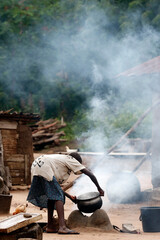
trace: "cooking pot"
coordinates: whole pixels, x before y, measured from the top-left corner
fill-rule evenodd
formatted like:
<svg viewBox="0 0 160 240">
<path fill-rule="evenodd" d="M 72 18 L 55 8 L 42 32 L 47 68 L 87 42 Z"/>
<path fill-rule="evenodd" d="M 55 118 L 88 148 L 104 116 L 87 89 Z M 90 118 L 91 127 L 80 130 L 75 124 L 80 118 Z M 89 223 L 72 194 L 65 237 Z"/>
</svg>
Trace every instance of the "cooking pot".
<svg viewBox="0 0 160 240">
<path fill-rule="evenodd" d="M 141 194 L 140 185 L 139 181 L 133 172 L 126 171 L 122 171 L 118 173 L 115 173 L 108 179 L 106 189 L 107 194 L 108 198 L 111 202 L 118 203 L 129 203 L 138 202 L 136 201 L 140 200 Z"/>
<path fill-rule="evenodd" d="M 78 196 L 77 199 L 77 203 L 78 209 L 82 212 L 87 213 L 91 213 L 97 210 L 98 209 L 100 209 L 102 205 L 102 200 L 100 195 L 99 192 L 89 192 Z"/>
</svg>

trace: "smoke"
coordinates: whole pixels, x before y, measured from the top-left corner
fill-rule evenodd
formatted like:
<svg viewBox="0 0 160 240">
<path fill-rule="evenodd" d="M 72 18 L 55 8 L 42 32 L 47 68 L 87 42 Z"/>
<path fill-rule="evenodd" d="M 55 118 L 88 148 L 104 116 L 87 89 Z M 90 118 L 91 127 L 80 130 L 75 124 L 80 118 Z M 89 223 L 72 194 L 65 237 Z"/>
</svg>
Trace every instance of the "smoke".
<svg viewBox="0 0 160 240">
<path fill-rule="evenodd" d="M 82 67 L 82 73 L 78 72 L 78 74 L 83 74 L 91 79 L 92 83 L 91 87 L 94 93 L 90 101 L 90 110 L 86 113 L 90 126 L 89 131 L 82 133 L 81 137 L 86 150 L 96 152 L 102 152 L 106 153 L 109 146 L 114 143 L 124 134 L 123 130 L 114 127 L 112 119 L 109 119 L 111 115 L 116 117 L 121 110 L 125 111 L 125 115 L 127 118 L 127 114 L 133 113 L 138 106 L 145 109 L 144 105 L 147 109 L 151 104 L 153 91 L 150 87 L 148 78 L 133 78 L 129 79 L 121 78 L 117 79 L 116 75 L 126 70 L 146 61 L 159 54 L 158 45 L 160 35 L 149 26 L 144 26 L 140 33 L 127 32 L 122 38 L 118 38 L 102 27 L 110 25 L 110 18 L 97 9 L 96 16 L 90 14 L 78 34 L 74 36 L 74 49 L 80 60 L 83 59 L 83 63 L 79 62 Z M 101 187 L 106 190 L 107 181 L 110 175 L 113 171 L 118 172 L 124 170 L 133 170 L 131 164 L 127 161 L 116 164 L 116 160 L 110 161 L 105 154 L 101 157 L 97 157 L 97 162 L 93 163 L 92 169 L 99 182 Z M 91 191 L 97 191 L 95 185 L 83 175 L 77 182 L 72 190 L 73 193 L 80 194 Z M 120 199 L 124 197 L 124 192 L 122 193 L 118 192 L 118 189 L 122 189 L 121 181 L 116 190 L 117 196 L 119 195 Z M 104 87 L 108 87 L 109 91 L 104 95 Z M 97 16 L 103 18 L 102 25 L 101 21 L 97 21 Z M 126 138 L 126 143 L 129 147 L 129 143 Z M 130 181 L 130 189 L 132 189 L 132 184 Z M 133 123 L 138 119 L 133 119 Z M 124 180 L 127 184 L 127 179 Z"/>
<path fill-rule="evenodd" d="M 102 82 L 103 80 L 103 78 L 99 68 L 98 67 L 94 62 L 93 64 L 93 68 L 92 72 L 93 74 L 93 78 L 92 78 L 94 82 L 95 85 L 97 82 L 97 84 Z"/>
<path fill-rule="evenodd" d="M 76 90 L 84 89 L 88 89 L 88 100 L 90 108 L 86 113 L 89 124 L 89 131 L 81 133 L 80 139 L 82 139 L 86 150 L 102 152 L 106 152 L 109 146 L 116 141 L 119 137 L 123 135 L 123 129 L 115 127 L 118 114 L 126 110 L 126 113 L 133 113 L 137 107 L 142 108 L 151 104 L 153 91 L 148 83 L 148 79 L 117 79 L 116 75 L 159 54 L 159 33 L 155 31 L 151 26 L 143 25 L 141 32 L 137 32 L 127 31 L 123 36 L 119 37 L 112 29 L 112 21 L 110 17 L 110 9 L 100 9 L 96 5 L 92 8 L 84 5 L 81 11 L 82 17 L 78 19 L 79 23 L 75 22 L 74 28 L 74 22 L 65 24 L 60 22 L 58 27 L 55 31 L 43 29 L 38 36 L 37 45 L 31 45 L 27 42 L 25 46 L 20 41 L 14 46 L 9 47 L 12 53 L 7 60 L 7 64 L 8 72 L 6 78 L 7 86 L 18 96 L 25 96 L 26 89 L 32 92 L 39 91 L 43 97 L 49 100 L 50 96 L 54 96 L 58 100 L 61 94 L 54 86 L 61 81 L 61 77 L 67 78 L 66 82 L 67 86 Z M 38 75 L 37 82 L 32 85 L 32 80 L 27 74 L 28 69 L 34 72 L 38 64 Z M 104 182 L 103 174 L 98 174 L 95 168 L 95 174 L 99 175 L 102 186 Z M 45 92 L 46 85 L 51 86 L 51 92 Z M 42 26 L 37 26 L 36 31 L 42 30 Z M 54 22 L 48 24 L 54 28 Z M 22 82 L 26 84 L 26 88 L 22 87 Z M 20 59 L 19 52 L 24 52 Z M 94 188 L 94 186 L 89 186 L 88 189 Z M 71 81 L 73 75 L 76 77 Z M 62 88 L 66 87 L 63 83 Z M 66 74 L 69 74 L 69 80 Z M 135 13 L 133 18 L 136 19 Z"/>
<path fill-rule="evenodd" d="M 69 24 L 59 24 L 59 30 L 53 31 L 43 27 L 38 26 L 35 32 L 44 29 L 40 33 L 37 46 L 28 44 L 24 46 L 19 41 L 17 45 L 10 47 L 13 53 L 8 60 L 8 70 L 9 72 L 7 80 L 9 82 L 14 80 L 13 92 L 14 90 L 18 96 L 20 93 L 21 95 L 25 94 L 25 89 L 22 89 L 22 81 L 28 81 L 29 77 L 25 75 L 28 69 L 31 69 L 38 65 L 40 70 L 39 77 L 39 81 L 43 81 L 45 83 L 50 83 L 54 84 L 57 79 L 58 74 L 69 73 L 73 73 L 80 78 L 83 83 L 89 79 L 91 80 L 91 88 L 95 90 L 95 98 L 99 92 L 96 87 L 103 87 L 103 84 L 108 84 L 108 86 L 120 88 L 126 92 L 126 81 L 116 81 L 114 78 L 117 74 L 149 59 L 153 56 L 157 56 L 157 50 L 159 39 L 159 34 L 150 27 L 144 25 L 142 32 L 137 34 L 128 31 L 122 38 L 118 37 L 110 30 L 112 27 L 112 23 L 109 16 L 110 8 L 104 11 L 98 8 L 95 3 L 93 10 L 84 6 L 84 12 L 81 13 L 84 18 L 79 19 L 79 28 L 72 23 L 72 27 L 69 28 Z M 23 53 L 21 59 L 19 59 L 19 52 Z M 75 81 L 79 82 L 78 77 Z M 51 26 L 52 22 L 47 25 Z M 67 26 L 69 29 L 67 32 Z M 134 93 L 134 87 L 132 91 Z"/>
<path fill-rule="evenodd" d="M 90 58 L 87 59 L 91 64 L 91 71 L 90 73 L 92 81 L 92 88 L 94 92 L 93 98 L 90 102 L 90 111 L 88 111 L 87 115 L 89 122 L 98 124 L 93 124 L 93 128 L 88 132 L 88 138 L 86 137 L 87 133 L 83 133 L 82 135 L 86 141 L 84 145 L 88 146 L 89 150 L 94 151 L 106 151 L 108 146 L 121 136 L 123 135 L 123 130 L 114 129 L 112 124 L 108 125 L 108 116 L 111 115 L 116 117 L 116 114 L 125 108 L 126 112 L 130 113 L 134 113 L 137 106 L 144 109 L 151 105 L 153 92 L 149 85 L 150 79 L 146 78 L 128 79 L 122 78 L 116 79 L 115 77 L 117 74 L 146 61 L 158 54 L 158 48 L 159 34 L 149 26 L 144 26 L 143 31 L 137 34 L 129 32 L 123 37 L 119 39 L 112 35 L 106 34 L 106 38 L 102 33 L 103 26 L 97 26 L 95 20 L 93 21 L 88 20 L 83 29 L 78 35 L 76 40 L 84 39 L 85 43 L 85 49 L 88 49 L 87 54 L 92 53 Z M 103 92 L 104 86 L 107 82 L 109 90 L 111 88 L 119 91 L 118 92 L 117 96 L 113 89 L 105 94 Z M 106 138 L 106 135 L 111 136 L 111 131 L 115 138 L 110 143 L 110 139 Z M 89 56 L 84 55 L 84 59 Z M 95 24 L 97 27 L 96 32 L 95 29 Z M 109 20 L 104 17 L 107 22 Z M 139 118 L 141 114 L 139 110 Z M 84 53 L 83 49 L 80 51 Z M 92 22 L 93 26 L 90 26 Z"/>
</svg>

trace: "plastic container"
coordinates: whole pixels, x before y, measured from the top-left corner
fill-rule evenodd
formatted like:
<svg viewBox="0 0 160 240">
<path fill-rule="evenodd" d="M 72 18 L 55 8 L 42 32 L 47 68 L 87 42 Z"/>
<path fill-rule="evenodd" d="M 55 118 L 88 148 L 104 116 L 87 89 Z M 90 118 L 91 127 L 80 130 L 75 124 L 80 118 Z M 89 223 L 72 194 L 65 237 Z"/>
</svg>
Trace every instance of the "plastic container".
<svg viewBox="0 0 160 240">
<path fill-rule="evenodd" d="M 6 214 L 10 212 L 10 208 L 12 199 L 12 195 L 10 195 L 0 194 L 0 214 Z"/>
<path fill-rule="evenodd" d="M 158 206 L 154 207 L 143 207 L 140 209 L 141 213 L 140 217 L 140 221 L 142 221 L 142 225 L 144 233 L 145 232 L 160 232 L 160 207 L 156 207 Z"/>
</svg>

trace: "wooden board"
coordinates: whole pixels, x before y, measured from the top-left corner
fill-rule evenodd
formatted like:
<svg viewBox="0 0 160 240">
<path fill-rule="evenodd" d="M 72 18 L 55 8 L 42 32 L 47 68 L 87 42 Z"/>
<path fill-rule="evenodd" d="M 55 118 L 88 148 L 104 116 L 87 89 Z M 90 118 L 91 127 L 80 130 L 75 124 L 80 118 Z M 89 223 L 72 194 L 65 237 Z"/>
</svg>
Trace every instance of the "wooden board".
<svg viewBox="0 0 160 240">
<path fill-rule="evenodd" d="M 42 214 L 30 213 L 32 216 L 29 218 L 24 217 L 24 213 L 20 213 L 16 215 L 15 215 L 1 221 L 0 222 L 0 233 L 9 233 L 18 229 L 24 227 L 41 219 L 42 219 Z"/>
<path fill-rule="evenodd" d="M 17 129 L 17 127 L 18 123 L 16 121 L 12 121 L 2 120 L 0 122 L 0 128 L 3 129 Z"/>
</svg>

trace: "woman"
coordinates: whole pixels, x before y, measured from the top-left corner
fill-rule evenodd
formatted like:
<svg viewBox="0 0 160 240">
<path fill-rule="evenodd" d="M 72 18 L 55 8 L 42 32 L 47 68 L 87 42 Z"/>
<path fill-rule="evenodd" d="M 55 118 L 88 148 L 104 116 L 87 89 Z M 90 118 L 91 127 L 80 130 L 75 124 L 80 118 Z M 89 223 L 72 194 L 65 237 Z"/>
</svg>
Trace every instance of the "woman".
<svg viewBox="0 0 160 240">
<path fill-rule="evenodd" d="M 81 157 L 78 153 L 74 152 L 68 155 L 60 154 L 55 154 L 43 155 L 34 160 L 32 164 L 31 169 L 32 181 L 30 190 L 28 195 L 27 200 L 33 204 L 41 208 L 48 208 L 48 223 L 46 228 L 46 232 L 57 232 L 60 234 L 78 234 L 78 233 L 68 228 L 65 223 L 64 215 L 64 211 L 65 195 L 69 198 L 74 202 L 76 202 L 76 197 L 68 194 L 63 191 L 60 185 L 66 181 L 69 177 L 72 171 L 77 174 L 85 173 L 93 182 L 96 186 L 101 196 L 104 196 L 104 192 L 101 188 L 96 178 L 92 172 L 88 170 L 85 166 L 82 165 L 82 161 Z M 55 207 L 58 215 L 59 229 L 55 229 L 54 219 L 53 217 L 54 207 Z"/>
</svg>

